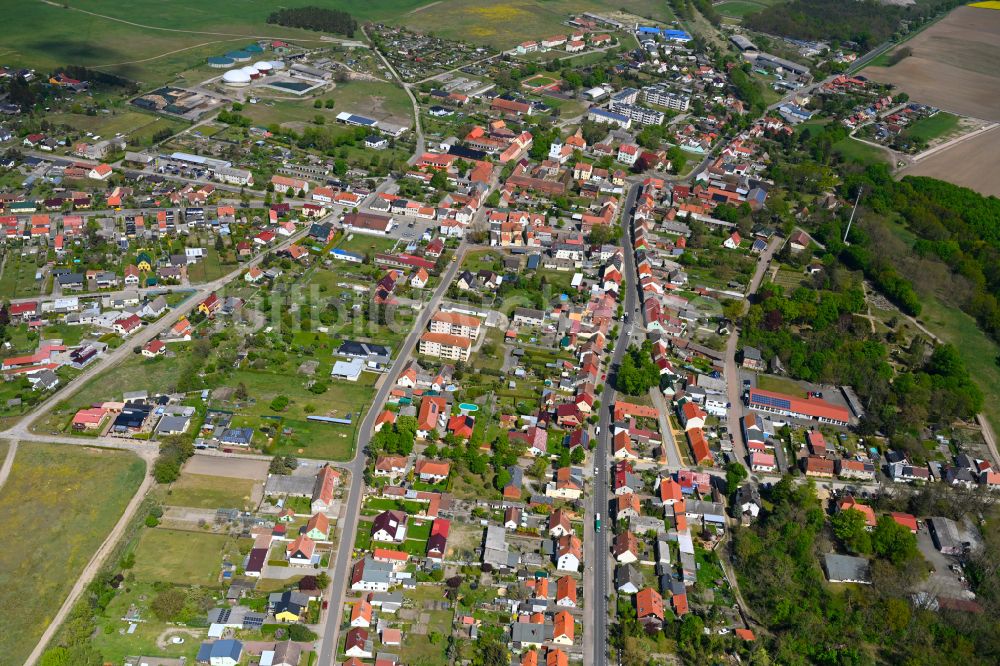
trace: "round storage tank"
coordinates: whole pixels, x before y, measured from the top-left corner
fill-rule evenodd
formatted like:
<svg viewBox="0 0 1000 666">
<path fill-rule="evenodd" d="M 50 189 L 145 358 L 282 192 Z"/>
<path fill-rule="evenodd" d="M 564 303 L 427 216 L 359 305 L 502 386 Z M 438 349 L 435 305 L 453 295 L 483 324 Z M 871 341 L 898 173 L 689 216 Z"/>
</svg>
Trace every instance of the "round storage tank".
<svg viewBox="0 0 1000 666">
<path fill-rule="evenodd" d="M 235 61 L 231 58 L 223 56 L 215 56 L 207 59 L 207 62 L 210 67 L 217 68 L 225 68 L 232 67 Z"/>
<path fill-rule="evenodd" d="M 260 78 L 261 74 L 254 65 L 250 65 L 243 67 L 241 71 L 247 74 L 251 79 L 255 79 Z"/>
<path fill-rule="evenodd" d="M 254 43 L 244 47 L 242 50 L 251 53 L 258 53 L 258 54 L 263 52 L 263 48 L 258 44 Z"/>
<path fill-rule="evenodd" d="M 230 58 L 237 62 L 246 62 L 251 59 L 251 55 L 245 51 L 239 50 L 226 53 L 225 55 Z"/>
<path fill-rule="evenodd" d="M 265 61 L 261 61 L 254 64 L 254 66 L 261 74 L 266 75 L 270 74 L 272 71 L 272 66 L 270 62 Z"/>
<path fill-rule="evenodd" d="M 242 69 L 228 70 L 222 77 L 224 84 L 234 87 L 244 87 L 249 85 L 252 77 Z"/>
<path fill-rule="evenodd" d="M 280 71 L 284 70 L 286 66 L 283 61 L 272 61 L 270 62 L 273 71 Z"/>
</svg>

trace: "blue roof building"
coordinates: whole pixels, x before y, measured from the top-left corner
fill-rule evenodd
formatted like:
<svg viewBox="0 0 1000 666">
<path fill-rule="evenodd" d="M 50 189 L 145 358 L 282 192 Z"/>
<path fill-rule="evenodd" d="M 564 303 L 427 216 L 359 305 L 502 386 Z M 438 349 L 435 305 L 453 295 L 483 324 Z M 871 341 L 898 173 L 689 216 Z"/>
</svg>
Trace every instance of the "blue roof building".
<svg viewBox="0 0 1000 666">
<path fill-rule="evenodd" d="M 239 661 L 242 655 L 243 646 L 241 641 L 234 639 L 225 639 L 209 643 L 205 642 L 201 644 L 196 660 L 200 663 L 210 664 L 210 666 L 235 666 Z"/>
</svg>

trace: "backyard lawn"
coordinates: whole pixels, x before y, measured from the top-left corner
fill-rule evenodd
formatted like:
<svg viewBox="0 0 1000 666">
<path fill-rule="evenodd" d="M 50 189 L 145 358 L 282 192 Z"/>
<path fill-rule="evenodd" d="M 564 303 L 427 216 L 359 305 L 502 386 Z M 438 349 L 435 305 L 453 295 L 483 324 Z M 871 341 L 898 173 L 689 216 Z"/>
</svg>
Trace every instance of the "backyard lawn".
<svg viewBox="0 0 1000 666">
<path fill-rule="evenodd" d="M 347 460 L 352 456 L 356 430 L 373 397 L 376 375 L 364 372 L 357 382 L 330 382 L 326 391 L 318 395 L 306 390 L 304 377 L 290 373 L 275 373 L 252 370 L 237 370 L 228 381 L 232 386 L 243 384 L 254 403 L 239 412 L 238 417 L 246 420 L 251 425 L 263 425 L 280 426 L 291 431 L 281 436 L 274 453 L 292 453 L 312 458 Z M 309 414 L 341 418 L 351 415 L 352 425 L 344 425 L 307 421 Z M 287 407 L 279 412 L 270 408 L 271 403 L 279 394 L 289 398 Z"/>
<path fill-rule="evenodd" d="M 164 501 L 169 505 L 209 509 L 226 508 L 244 509 L 249 505 L 254 481 L 250 479 L 243 479 L 196 474 L 185 473 L 170 486 L 168 495 Z"/>
<path fill-rule="evenodd" d="M 16 534 L 0 552 L 0 614 L 4 619 L 4 629 L 0 634 L 0 652 L 5 663 L 23 663 L 43 631 L 59 608 L 79 574 L 115 524 L 143 478 L 145 465 L 131 453 L 102 451 L 63 445 L 24 443 L 19 447 L 10 476 L 0 492 L 0 527 L 8 534 Z M 5 442 L 0 449 L 7 451 Z"/>
<path fill-rule="evenodd" d="M 232 538 L 222 535 L 155 528 L 143 531 L 135 553 L 134 572 L 137 580 L 147 582 L 163 582 L 184 585 L 196 585 L 215 587 L 219 585 L 218 575 L 220 571 L 224 549 L 236 551 L 236 542 Z"/>
</svg>

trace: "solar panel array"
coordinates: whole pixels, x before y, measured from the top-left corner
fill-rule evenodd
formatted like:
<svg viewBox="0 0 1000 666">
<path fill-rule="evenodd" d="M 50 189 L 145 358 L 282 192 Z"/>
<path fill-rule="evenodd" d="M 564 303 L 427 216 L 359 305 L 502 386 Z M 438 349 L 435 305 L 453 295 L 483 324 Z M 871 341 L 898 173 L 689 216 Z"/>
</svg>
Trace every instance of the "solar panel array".
<svg viewBox="0 0 1000 666">
<path fill-rule="evenodd" d="M 753 392 L 752 397 L 753 402 L 757 404 L 769 406 L 774 408 L 787 410 L 791 408 L 791 401 L 785 398 L 763 395 Z"/>
</svg>

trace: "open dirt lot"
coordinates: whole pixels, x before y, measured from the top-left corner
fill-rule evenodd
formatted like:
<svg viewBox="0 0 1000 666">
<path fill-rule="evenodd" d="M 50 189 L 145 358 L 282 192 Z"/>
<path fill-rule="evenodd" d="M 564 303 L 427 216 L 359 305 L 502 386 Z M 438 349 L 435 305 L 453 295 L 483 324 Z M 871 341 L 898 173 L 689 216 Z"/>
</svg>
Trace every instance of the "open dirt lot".
<svg viewBox="0 0 1000 666">
<path fill-rule="evenodd" d="M 195 455 L 185 464 L 184 472 L 188 474 L 206 475 L 233 478 L 261 480 L 266 479 L 269 465 L 267 461 L 263 461 L 204 455 Z"/>
<path fill-rule="evenodd" d="M 987 120 L 1000 121 L 1000 95 L 996 94 L 1000 86 L 1000 11 L 970 7 L 959 7 L 944 19 L 905 43 L 914 53 L 892 67 L 868 67 L 862 73 L 873 80 L 895 84 L 914 100 L 941 108 L 954 113 Z"/>
<path fill-rule="evenodd" d="M 982 194 L 1000 196 L 1000 181 L 997 177 L 995 168 L 997 156 L 1000 152 L 1000 128 L 994 128 L 975 137 L 959 142 L 932 155 L 901 171 L 899 175 L 929 176 L 978 191 Z"/>
</svg>

